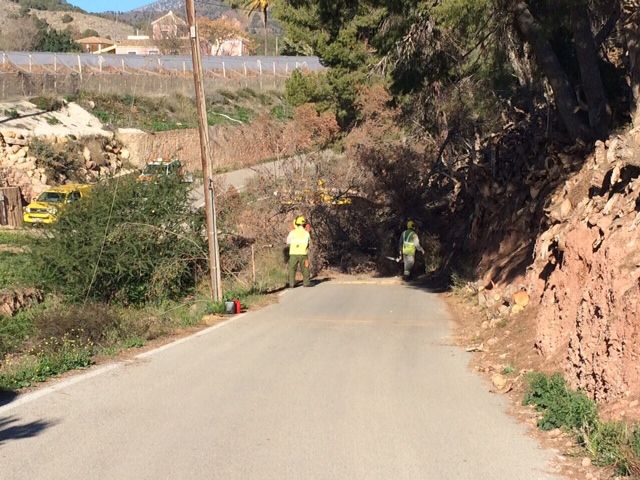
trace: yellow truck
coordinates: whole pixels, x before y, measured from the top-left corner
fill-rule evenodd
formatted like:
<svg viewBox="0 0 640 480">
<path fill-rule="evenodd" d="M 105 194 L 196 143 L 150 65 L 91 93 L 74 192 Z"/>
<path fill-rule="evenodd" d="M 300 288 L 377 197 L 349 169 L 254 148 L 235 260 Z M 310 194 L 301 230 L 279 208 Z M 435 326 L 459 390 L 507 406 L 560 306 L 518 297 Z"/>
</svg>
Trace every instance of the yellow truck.
<svg viewBox="0 0 640 480">
<path fill-rule="evenodd" d="M 91 185 L 81 184 L 69 184 L 56 187 L 51 187 L 42 193 L 26 207 L 23 216 L 23 221 L 28 224 L 51 224 L 55 222 L 58 214 L 66 205 L 80 200 L 88 195 L 92 187 Z"/>
</svg>

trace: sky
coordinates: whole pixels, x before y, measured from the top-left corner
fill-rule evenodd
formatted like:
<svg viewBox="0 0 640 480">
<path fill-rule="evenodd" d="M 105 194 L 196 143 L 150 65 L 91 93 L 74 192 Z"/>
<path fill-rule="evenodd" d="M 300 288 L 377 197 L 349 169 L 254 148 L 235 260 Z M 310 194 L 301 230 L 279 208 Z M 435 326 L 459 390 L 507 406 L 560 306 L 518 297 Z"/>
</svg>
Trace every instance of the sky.
<svg viewBox="0 0 640 480">
<path fill-rule="evenodd" d="M 68 2 L 89 12 L 118 11 L 128 11 L 146 4 L 153 3 L 153 0 L 67 0 Z"/>
</svg>

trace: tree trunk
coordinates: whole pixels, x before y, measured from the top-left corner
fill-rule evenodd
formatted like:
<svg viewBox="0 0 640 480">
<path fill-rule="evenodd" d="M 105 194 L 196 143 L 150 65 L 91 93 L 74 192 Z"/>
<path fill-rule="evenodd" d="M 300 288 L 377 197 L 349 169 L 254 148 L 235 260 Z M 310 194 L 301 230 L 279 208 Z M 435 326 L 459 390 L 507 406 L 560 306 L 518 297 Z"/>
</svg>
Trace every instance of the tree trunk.
<svg viewBox="0 0 640 480">
<path fill-rule="evenodd" d="M 590 126 L 601 139 L 605 138 L 608 134 L 611 120 L 611 108 L 609 104 L 600 72 L 599 57 L 591 27 L 591 23 L 586 5 L 576 3 L 571 10 L 571 23 L 577 56 L 580 68 L 581 82 L 588 105 Z"/>
<path fill-rule="evenodd" d="M 571 137 L 575 139 L 580 139 L 586 141 L 592 141 L 595 137 L 594 133 L 579 117 L 576 113 L 579 108 L 574 92 L 565 71 L 538 23 L 531 13 L 525 2 L 519 2 L 514 9 L 516 24 L 525 41 L 531 44 L 538 64 L 547 78 L 553 90 L 556 106 L 560 116 Z"/>
<path fill-rule="evenodd" d="M 625 24 L 625 32 L 629 63 L 629 74 L 633 96 L 631 109 L 634 127 L 640 127 L 640 13 L 635 12 L 628 20 Z"/>
<path fill-rule="evenodd" d="M 267 8 L 265 7 L 263 11 L 263 24 L 264 28 L 265 56 L 268 56 L 268 42 L 267 23 L 267 18 L 268 13 L 267 12 Z"/>
</svg>

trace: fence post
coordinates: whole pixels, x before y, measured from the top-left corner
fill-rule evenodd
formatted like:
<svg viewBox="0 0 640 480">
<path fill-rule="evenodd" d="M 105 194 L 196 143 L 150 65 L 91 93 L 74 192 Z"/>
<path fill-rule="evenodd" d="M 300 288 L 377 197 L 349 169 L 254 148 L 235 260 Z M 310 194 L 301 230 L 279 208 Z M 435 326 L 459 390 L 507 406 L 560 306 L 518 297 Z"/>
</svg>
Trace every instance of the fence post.
<svg viewBox="0 0 640 480">
<path fill-rule="evenodd" d="M 32 63 L 33 65 L 32 58 L 32 54 L 29 54 L 29 72 L 32 73 Z"/>
<path fill-rule="evenodd" d="M 101 74 L 103 71 L 103 57 L 101 56 L 100 55 L 98 59 L 99 65 L 99 70 Z"/>
<path fill-rule="evenodd" d="M 80 55 L 77 55 L 78 66 L 80 79 L 81 83 L 83 79 L 82 70 L 82 64 L 81 60 Z"/>
<path fill-rule="evenodd" d="M 222 64 L 223 76 L 223 78 L 226 78 L 226 71 L 225 62 L 223 60 Z"/>
<path fill-rule="evenodd" d="M 122 72 L 125 73 L 126 73 L 125 66 L 125 62 L 123 58 L 121 61 L 122 68 Z"/>
<path fill-rule="evenodd" d="M 187 76 L 186 75 L 186 62 L 184 61 L 182 62 L 183 68 L 183 75 Z"/>
<path fill-rule="evenodd" d="M 276 63 L 274 60 L 273 65 L 273 73 L 275 79 L 276 76 Z"/>
<path fill-rule="evenodd" d="M 3 68 L 6 64 L 6 54 L 4 51 L 2 54 L 2 62 Z"/>
<path fill-rule="evenodd" d="M 256 283 L 256 272 L 255 253 L 255 246 L 253 243 L 251 246 L 251 251 L 252 271 L 252 277 L 253 285 L 257 284 Z"/>
<path fill-rule="evenodd" d="M 57 55 L 58 54 L 54 53 L 54 60 L 53 58 L 54 64 L 54 91 L 57 95 L 58 92 L 57 87 Z"/>
<path fill-rule="evenodd" d="M 247 67 L 246 62 L 243 62 L 244 75 L 246 79 L 247 76 Z"/>
</svg>

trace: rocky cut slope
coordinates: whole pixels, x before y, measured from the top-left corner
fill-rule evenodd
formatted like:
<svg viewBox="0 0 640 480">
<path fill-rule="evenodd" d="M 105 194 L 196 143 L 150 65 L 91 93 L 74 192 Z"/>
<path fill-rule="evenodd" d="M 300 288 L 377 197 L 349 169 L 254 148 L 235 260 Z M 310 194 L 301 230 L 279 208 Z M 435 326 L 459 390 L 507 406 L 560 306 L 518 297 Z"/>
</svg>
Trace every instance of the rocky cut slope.
<svg viewBox="0 0 640 480">
<path fill-rule="evenodd" d="M 71 182 L 92 183 L 120 172 L 130 159 L 130 153 L 114 137 L 114 133 L 106 130 L 97 118 L 75 103 L 62 102 L 57 110 L 46 111 L 27 101 L 0 103 L 0 168 L 0 186 L 19 186 L 26 201 L 30 201 L 50 186 Z"/>
<path fill-rule="evenodd" d="M 614 137 L 605 143 L 598 142 L 594 153 L 581 169 L 556 190 L 546 210 L 548 229 L 539 235 L 535 248 L 533 264 L 528 268 L 527 281 L 533 300 L 539 302 L 536 337 L 536 348 L 547 358 L 563 358 L 563 369 L 574 386 L 583 389 L 596 399 L 605 402 L 640 394 L 640 129 L 626 135 Z"/>
</svg>

